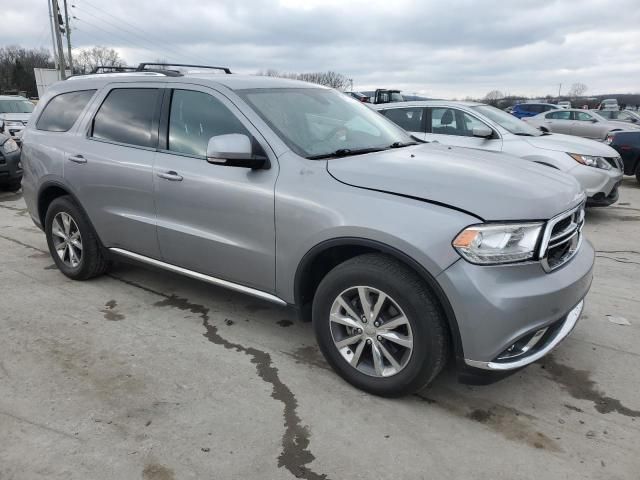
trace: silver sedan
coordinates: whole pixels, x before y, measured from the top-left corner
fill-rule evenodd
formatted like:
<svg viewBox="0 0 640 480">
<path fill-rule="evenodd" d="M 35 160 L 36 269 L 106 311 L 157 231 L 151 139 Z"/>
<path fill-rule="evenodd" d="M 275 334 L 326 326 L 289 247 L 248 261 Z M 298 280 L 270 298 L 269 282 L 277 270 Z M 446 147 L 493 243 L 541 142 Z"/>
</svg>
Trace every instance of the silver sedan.
<svg viewBox="0 0 640 480">
<path fill-rule="evenodd" d="M 531 125 L 543 131 L 557 133 L 579 136 L 599 140 L 604 140 L 610 132 L 624 130 L 640 130 L 640 126 L 636 126 L 635 124 L 607 119 L 595 112 L 578 109 L 564 109 L 560 110 L 554 110 L 523 119 Z"/>
</svg>

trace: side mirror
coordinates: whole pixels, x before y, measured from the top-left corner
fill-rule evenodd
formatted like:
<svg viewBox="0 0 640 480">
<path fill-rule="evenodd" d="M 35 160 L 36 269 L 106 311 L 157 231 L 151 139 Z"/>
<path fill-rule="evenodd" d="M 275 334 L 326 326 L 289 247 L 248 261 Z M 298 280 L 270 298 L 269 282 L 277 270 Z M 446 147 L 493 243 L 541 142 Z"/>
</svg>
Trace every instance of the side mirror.
<svg viewBox="0 0 640 480">
<path fill-rule="evenodd" d="M 474 137 L 487 138 L 489 138 L 493 136 L 493 130 L 490 128 L 485 126 L 481 126 L 479 127 L 475 127 L 472 129 L 472 133 Z"/>
<path fill-rule="evenodd" d="M 598 121 L 597 119 L 593 118 L 592 118 L 588 120 L 589 122 L 593 123 L 597 123 Z"/>
<path fill-rule="evenodd" d="M 251 139 L 247 135 L 239 134 L 227 134 L 211 137 L 208 143 L 206 156 L 208 162 L 217 165 L 257 169 L 268 167 L 268 158 L 264 155 L 255 155 Z"/>
</svg>

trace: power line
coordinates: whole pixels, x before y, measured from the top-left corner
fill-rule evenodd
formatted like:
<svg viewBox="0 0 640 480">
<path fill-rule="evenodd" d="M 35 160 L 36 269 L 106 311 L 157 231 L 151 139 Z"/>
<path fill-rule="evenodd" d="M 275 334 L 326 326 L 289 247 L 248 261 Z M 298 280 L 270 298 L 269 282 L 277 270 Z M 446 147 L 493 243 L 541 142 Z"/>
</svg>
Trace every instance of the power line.
<svg viewBox="0 0 640 480">
<path fill-rule="evenodd" d="M 110 21 L 89 12 L 85 9 L 81 9 L 78 5 L 72 5 L 72 6 L 101 21 L 109 24 L 120 30 L 127 32 L 135 36 L 156 47 L 160 46 L 159 50 L 162 52 L 166 50 L 171 51 L 179 57 L 175 57 L 181 59 L 188 57 L 199 62 L 208 63 L 204 60 L 176 49 L 169 45 L 150 38 L 148 33 L 127 21 L 101 9 L 87 0 L 83 2 L 92 8 L 116 20 L 120 24 L 124 24 L 133 28 L 135 30 L 127 29 L 120 25 L 117 25 Z M 141 34 L 142 33 L 146 34 L 146 36 Z"/>
<path fill-rule="evenodd" d="M 110 36 L 114 36 L 118 37 L 126 43 L 131 45 L 137 48 L 140 48 L 154 54 L 158 51 L 156 46 L 155 49 L 151 49 L 147 46 L 141 44 L 136 41 L 132 41 L 131 39 L 124 36 L 118 33 L 111 31 L 105 29 L 100 26 L 88 21 L 88 20 L 80 18 L 73 16 L 73 20 L 74 19 L 104 32 Z M 90 33 L 84 30 L 83 30 L 86 33 Z"/>
</svg>

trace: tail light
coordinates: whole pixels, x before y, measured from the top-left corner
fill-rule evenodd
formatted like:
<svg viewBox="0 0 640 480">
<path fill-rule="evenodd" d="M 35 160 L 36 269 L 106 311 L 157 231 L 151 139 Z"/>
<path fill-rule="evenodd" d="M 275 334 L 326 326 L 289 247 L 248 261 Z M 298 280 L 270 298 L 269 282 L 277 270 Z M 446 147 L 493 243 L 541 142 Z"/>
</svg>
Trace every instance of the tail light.
<svg viewBox="0 0 640 480">
<path fill-rule="evenodd" d="M 613 141 L 615 137 L 615 135 L 613 134 L 609 134 L 604 142 L 609 145 L 614 142 Z"/>
</svg>

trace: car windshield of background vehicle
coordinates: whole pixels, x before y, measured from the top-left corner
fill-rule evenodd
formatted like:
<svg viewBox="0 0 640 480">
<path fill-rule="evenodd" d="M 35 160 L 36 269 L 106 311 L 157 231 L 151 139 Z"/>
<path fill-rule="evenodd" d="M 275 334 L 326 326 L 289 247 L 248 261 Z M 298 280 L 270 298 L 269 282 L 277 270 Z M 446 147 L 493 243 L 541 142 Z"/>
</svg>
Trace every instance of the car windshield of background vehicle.
<svg viewBox="0 0 640 480">
<path fill-rule="evenodd" d="M 34 105 L 30 102 L 26 100 L 0 100 L 0 113 L 31 113 L 34 109 Z"/>
<path fill-rule="evenodd" d="M 506 130 L 516 135 L 529 136 L 540 136 L 544 134 L 541 131 L 529 125 L 510 114 L 507 113 L 497 108 L 487 105 L 480 105 L 471 107 L 474 110 L 485 116 Z"/>
<path fill-rule="evenodd" d="M 302 156 L 309 158 L 344 156 L 416 144 L 416 140 L 396 125 L 360 102 L 331 89 L 299 88 L 240 90 L 239 94 L 292 150 Z"/>
</svg>

